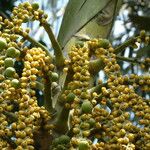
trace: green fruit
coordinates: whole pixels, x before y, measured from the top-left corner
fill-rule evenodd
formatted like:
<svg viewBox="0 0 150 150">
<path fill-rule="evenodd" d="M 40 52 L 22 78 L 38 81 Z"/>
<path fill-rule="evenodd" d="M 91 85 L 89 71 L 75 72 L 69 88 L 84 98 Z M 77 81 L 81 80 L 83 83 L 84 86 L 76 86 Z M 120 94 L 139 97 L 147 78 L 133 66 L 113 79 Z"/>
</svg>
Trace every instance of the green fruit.
<svg viewBox="0 0 150 150">
<path fill-rule="evenodd" d="M 20 55 L 20 51 L 18 50 L 14 47 L 9 47 L 6 52 L 6 55 L 9 57 L 15 58 L 19 56 Z"/>
<path fill-rule="evenodd" d="M 15 69 L 13 67 L 10 67 L 6 68 L 6 69 L 4 73 L 5 77 L 13 77 L 15 73 Z"/>
<path fill-rule="evenodd" d="M 53 82 L 57 81 L 59 76 L 58 75 L 57 73 L 53 72 L 51 74 L 51 78 L 52 82 Z"/>
<path fill-rule="evenodd" d="M 20 84 L 19 80 L 15 79 L 14 78 L 11 82 L 11 85 L 15 88 L 19 88 L 20 86 Z"/>
<path fill-rule="evenodd" d="M 82 41 L 76 41 L 75 46 L 78 48 L 82 48 L 84 46 L 84 42 Z"/>
<path fill-rule="evenodd" d="M 88 150 L 89 148 L 89 143 L 86 141 L 80 141 L 78 145 L 79 150 Z"/>
<path fill-rule="evenodd" d="M 29 21 L 30 19 L 28 15 L 24 15 L 23 23 L 24 22 L 25 23 Z"/>
<path fill-rule="evenodd" d="M 96 122 L 95 119 L 91 118 L 88 120 L 88 122 L 90 125 L 90 127 L 93 127 L 94 126 Z"/>
<path fill-rule="evenodd" d="M 59 137 L 59 143 L 62 144 L 68 144 L 70 141 L 70 137 L 66 135 L 63 135 Z"/>
<path fill-rule="evenodd" d="M 91 113 L 91 112 L 93 108 L 93 107 L 90 101 L 86 100 L 82 103 L 81 110 L 82 108 L 82 112 L 87 113 Z"/>
<path fill-rule="evenodd" d="M 13 67 L 14 65 L 14 60 L 11 58 L 7 58 L 4 60 L 4 64 L 6 68 L 9 67 Z"/>
<path fill-rule="evenodd" d="M 66 100 L 68 101 L 66 102 L 72 102 L 75 98 L 75 94 L 73 93 L 69 93 L 67 96 Z"/>
<path fill-rule="evenodd" d="M 140 36 L 141 38 L 145 38 L 146 34 L 145 30 L 141 30 L 140 32 Z"/>
<path fill-rule="evenodd" d="M 55 146 L 61 144 L 68 144 L 70 141 L 70 137 L 66 135 L 63 135 L 59 137 L 54 139 L 53 142 L 54 147 Z"/>
<path fill-rule="evenodd" d="M 7 43 L 5 39 L 1 37 L 0 38 L 0 51 L 1 51 L 7 47 Z"/>
<path fill-rule="evenodd" d="M 39 9 L 39 4 L 37 3 L 33 3 L 32 6 L 33 9 L 35 10 Z"/>
<path fill-rule="evenodd" d="M 55 146 L 59 144 L 59 138 L 56 138 L 54 139 L 52 144 L 54 145 L 52 146 Z"/>
<path fill-rule="evenodd" d="M 17 58 L 18 57 L 20 56 L 20 51 L 16 49 L 15 53 Z"/>
<path fill-rule="evenodd" d="M 105 48 L 105 49 L 109 47 L 109 41 L 106 39 L 99 39 L 99 47 Z"/>
</svg>

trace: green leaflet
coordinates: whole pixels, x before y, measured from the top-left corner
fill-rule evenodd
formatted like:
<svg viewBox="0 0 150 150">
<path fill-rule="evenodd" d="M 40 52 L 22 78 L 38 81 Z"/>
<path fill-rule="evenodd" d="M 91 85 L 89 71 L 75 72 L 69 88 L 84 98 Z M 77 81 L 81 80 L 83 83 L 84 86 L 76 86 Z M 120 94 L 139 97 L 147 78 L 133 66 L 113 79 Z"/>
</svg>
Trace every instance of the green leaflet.
<svg viewBox="0 0 150 150">
<path fill-rule="evenodd" d="M 82 28 L 88 22 L 101 10 L 105 7 L 110 0 L 93 0 L 95 1 L 89 0 L 70 0 L 66 8 L 66 10 L 63 19 L 62 23 L 58 37 L 58 41 L 62 47 L 64 47 L 70 38 Z"/>
<path fill-rule="evenodd" d="M 93 0 L 95 1 L 89 0 L 70 0 L 66 8 L 66 10 L 63 19 L 62 23 L 58 37 L 58 41 L 63 48 L 66 44 L 71 38 L 74 35 L 79 31 L 88 23 L 104 9 L 107 5 L 113 1 L 116 5 L 118 5 L 118 1 L 120 2 L 121 0 Z M 117 10 L 110 10 L 112 13 L 112 14 Z M 117 6 L 115 7 L 117 8 Z"/>
</svg>

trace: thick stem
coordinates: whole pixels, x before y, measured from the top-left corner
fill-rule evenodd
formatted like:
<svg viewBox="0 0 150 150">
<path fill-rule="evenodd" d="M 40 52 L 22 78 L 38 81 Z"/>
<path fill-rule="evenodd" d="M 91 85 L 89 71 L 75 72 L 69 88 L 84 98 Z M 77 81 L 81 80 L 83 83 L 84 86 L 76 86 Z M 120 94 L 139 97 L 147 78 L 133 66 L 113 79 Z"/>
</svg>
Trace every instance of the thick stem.
<svg viewBox="0 0 150 150">
<path fill-rule="evenodd" d="M 44 28 L 48 35 L 50 40 L 51 40 L 52 46 L 53 47 L 56 60 L 56 65 L 58 69 L 61 68 L 62 69 L 64 65 L 64 59 L 61 47 L 60 46 L 54 35 L 52 30 L 49 24 L 46 22 L 47 23 L 42 23 L 42 25 Z"/>
<path fill-rule="evenodd" d="M 101 70 L 104 66 L 104 64 L 102 60 L 101 59 L 97 59 L 97 60 L 90 61 L 89 68 L 89 70 L 90 74 L 95 75 L 100 71 L 98 70 Z"/>
<path fill-rule="evenodd" d="M 55 129 L 56 133 L 61 134 L 65 134 L 68 130 L 68 120 L 70 109 L 65 108 L 65 105 L 63 108 L 60 104 L 59 111 L 56 112 L 58 113 L 56 117 L 57 118 L 55 122 L 56 123 L 54 123 L 56 128 Z M 57 107 L 58 109 L 58 106 Z"/>
<path fill-rule="evenodd" d="M 35 46 L 39 47 L 45 51 L 47 55 L 51 58 L 51 62 L 53 58 L 53 57 L 50 53 L 48 49 L 43 45 L 35 40 L 27 34 L 27 36 L 25 33 L 25 36 L 22 32 L 21 35 L 22 36 L 27 40 L 33 44 Z"/>
<path fill-rule="evenodd" d="M 121 45 L 116 48 L 115 49 L 115 54 L 117 54 L 123 51 L 124 49 L 125 51 L 125 48 L 129 46 L 135 42 L 139 37 L 140 39 L 140 36 L 136 36 L 138 37 L 133 37 L 128 40 Z"/>
<path fill-rule="evenodd" d="M 44 86 L 44 105 L 47 110 L 51 113 L 53 110 L 52 104 L 51 93 L 51 82 L 48 76 L 46 74 L 44 77 L 45 81 Z"/>
</svg>

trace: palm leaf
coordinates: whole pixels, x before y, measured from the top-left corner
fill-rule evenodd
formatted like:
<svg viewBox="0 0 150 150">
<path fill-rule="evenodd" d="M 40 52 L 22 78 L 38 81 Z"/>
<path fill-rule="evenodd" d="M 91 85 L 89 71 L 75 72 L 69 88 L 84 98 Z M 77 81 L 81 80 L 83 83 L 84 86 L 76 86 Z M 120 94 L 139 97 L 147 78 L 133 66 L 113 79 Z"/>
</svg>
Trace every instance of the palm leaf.
<svg viewBox="0 0 150 150">
<path fill-rule="evenodd" d="M 64 47 L 71 37 L 76 33 L 82 28 L 93 18 L 102 10 L 113 0 L 93 0 L 95 1 L 89 0 L 70 0 L 66 8 L 66 10 L 63 19 L 59 34 L 58 36 L 58 40 L 61 46 Z M 119 0 L 115 0 L 116 2 Z"/>
</svg>

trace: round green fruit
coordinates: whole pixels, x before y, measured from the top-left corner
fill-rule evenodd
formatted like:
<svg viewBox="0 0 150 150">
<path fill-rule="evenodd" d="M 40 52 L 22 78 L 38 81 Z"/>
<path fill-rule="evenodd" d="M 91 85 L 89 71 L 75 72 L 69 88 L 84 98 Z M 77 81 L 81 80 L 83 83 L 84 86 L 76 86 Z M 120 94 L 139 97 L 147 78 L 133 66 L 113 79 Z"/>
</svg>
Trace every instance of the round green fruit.
<svg viewBox="0 0 150 150">
<path fill-rule="evenodd" d="M 59 143 L 59 138 L 56 138 L 54 139 L 52 144 L 54 145 L 52 146 L 57 146 Z"/>
<path fill-rule="evenodd" d="M 4 64 L 6 68 L 9 67 L 13 67 L 14 65 L 14 60 L 13 59 L 8 57 L 9 58 L 7 58 L 4 60 Z"/>
<path fill-rule="evenodd" d="M 140 32 L 140 36 L 141 38 L 145 38 L 146 34 L 145 30 L 141 30 Z"/>
<path fill-rule="evenodd" d="M 29 21 L 30 19 L 28 15 L 25 15 L 23 21 L 25 23 Z"/>
<path fill-rule="evenodd" d="M 84 42 L 82 41 L 76 41 L 75 45 L 78 49 L 79 48 L 84 46 Z"/>
<path fill-rule="evenodd" d="M 81 110 L 82 108 L 82 112 L 87 113 L 91 113 L 91 112 L 93 108 L 93 107 L 90 101 L 86 100 L 82 103 Z"/>
<path fill-rule="evenodd" d="M 6 69 L 4 73 L 5 77 L 13 77 L 15 73 L 15 69 L 13 67 L 10 67 L 6 68 Z"/>
<path fill-rule="evenodd" d="M 53 72 L 51 74 L 51 78 L 52 82 L 53 82 L 57 81 L 59 76 L 58 75 L 57 73 Z"/>
<path fill-rule="evenodd" d="M 89 143 L 86 141 L 80 141 L 78 145 L 79 150 L 89 150 Z"/>
<path fill-rule="evenodd" d="M 1 37 L 0 38 L 0 51 L 1 51 L 7 47 L 7 43 L 5 39 Z"/>
<path fill-rule="evenodd" d="M 63 135 L 59 137 L 59 143 L 62 144 L 68 144 L 70 141 L 70 137 L 66 135 Z"/>
<path fill-rule="evenodd" d="M 17 48 L 15 52 L 17 58 L 18 57 L 20 56 L 20 52 Z"/>
<path fill-rule="evenodd" d="M 90 127 L 93 127 L 94 126 L 96 122 L 95 119 L 91 118 L 88 120 L 88 122 L 90 125 Z"/>
<path fill-rule="evenodd" d="M 12 87 L 17 88 L 21 87 L 20 86 L 20 84 L 19 80 L 15 79 L 14 78 L 11 82 Z"/>
<path fill-rule="evenodd" d="M 33 9 L 35 10 L 39 9 L 39 4 L 37 3 L 33 3 L 32 6 Z"/>
<path fill-rule="evenodd" d="M 15 58 L 19 56 L 20 55 L 20 51 L 15 48 L 16 47 L 9 47 L 6 52 L 7 57 L 10 57 Z"/>
<path fill-rule="evenodd" d="M 106 48 L 110 47 L 109 46 L 109 41 L 106 39 L 100 39 L 99 42 L 99 47 Z"/>
<path fill-rule="evenodd" d="M 75 94 L 73 93 L 69 93 L 66 98 L 67 102 L 72 102 L 75 98 Z"/>
</svg>

